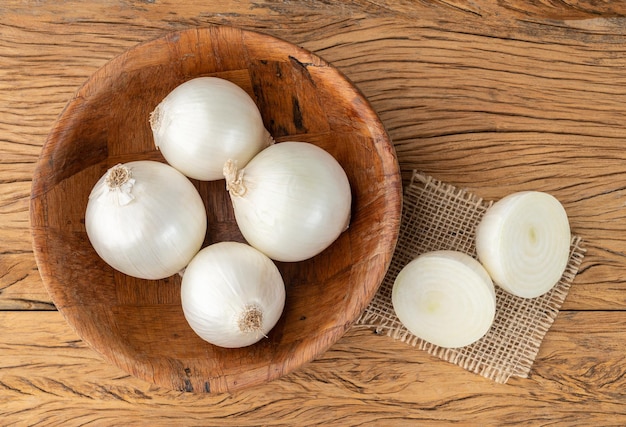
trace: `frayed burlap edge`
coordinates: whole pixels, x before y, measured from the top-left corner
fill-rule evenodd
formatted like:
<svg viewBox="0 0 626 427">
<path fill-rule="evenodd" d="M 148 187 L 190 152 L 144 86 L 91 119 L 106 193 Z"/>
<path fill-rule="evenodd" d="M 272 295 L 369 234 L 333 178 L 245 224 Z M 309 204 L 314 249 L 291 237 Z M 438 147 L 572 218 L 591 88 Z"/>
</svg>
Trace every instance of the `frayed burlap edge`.
<svg viewBox="0 0 626 427">
<path fill-rule="evenodd" d="M 514 296 L 496 286 L 496 317 L 490 330 L 483 338 L 469 346 L 451 349 L 440 347 L 427 342 L 412 334 L 403 326 L 395 314 L 391 300 L 391 293 L 395 278 L 402 268 L 419 254 L 435 250 L 457 250 L 475 257 L 475 228 L 486 211 L 492 204 L 465 190 L 461 190 L 414 171 L 410 184 L 404 191 L 402 220 L 398 242 L 388 271 L 375 297 L 356 322 L 354 327 L 373 329 L 378 333 L 406 343 L 426 351 L 430 354 L 499 383 L 506 383 L 511 376 L 527 378 L 544 337 L 553 323 L 577 273 L 585 252 L 580 237 L 572 236 L 569 261 L 563 276 L 551 291 L 537 298 L 527 299 Z"/>
</svg>

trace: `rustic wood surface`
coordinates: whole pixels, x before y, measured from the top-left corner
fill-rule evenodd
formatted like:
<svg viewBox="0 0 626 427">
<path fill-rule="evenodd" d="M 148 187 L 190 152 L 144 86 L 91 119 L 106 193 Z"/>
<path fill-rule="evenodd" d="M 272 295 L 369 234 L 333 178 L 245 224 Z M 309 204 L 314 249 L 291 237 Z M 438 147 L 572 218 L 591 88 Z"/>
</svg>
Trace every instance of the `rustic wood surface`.
<svg viewBox="0 0 626 427">
<path fill-rule="evenodd" d="M 626 362 L 623 349 L 626 338 L 626 283 L 625 252 L 626 155 L 622 141 L 626 136 L 626 4 L 588 0 L 416 1 L 196 1 L 7 1 L 0 3 L 0 361 L 0 425 L 426 425 L 451 423 L 497 425 L 626 425 Z M 351 330 L 322 357 L 291 374 L 265 385 L 229 394 L 199 395 L 165 390 L 131 376 L 107 363 L 82 342 L 56 310 L 42 284 L 33 256 L 28 211 L 32 173 L 46 136 L 63 107 L 87 77 L 112 58 L 139 43 L 178 30 L 208 24 L 227 24 L 264 32 L 305 47 L 332 63 L 350 78 L 369 99 L 393 138 L 405 179 L 415 168 L 492 200 L 519 189 L 548 190 L 564 201 L 574 231 L 584 239 L 588 252 L 561 312 L 547 335 L 528 379 L 513 379 L 501 386 L 370 331 Z"/>
</svg>

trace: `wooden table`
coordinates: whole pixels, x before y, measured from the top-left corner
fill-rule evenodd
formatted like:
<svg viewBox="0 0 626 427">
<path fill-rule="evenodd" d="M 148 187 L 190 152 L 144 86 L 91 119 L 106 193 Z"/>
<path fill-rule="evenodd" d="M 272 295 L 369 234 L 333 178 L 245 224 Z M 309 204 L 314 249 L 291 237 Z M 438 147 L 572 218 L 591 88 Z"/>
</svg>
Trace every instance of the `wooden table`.
<svg viewBox="0 0 626 427">
<path fill-rule="evenodd" d="M 0 10 L 0 425 L 386 425 L 473 424 L 496 425 L 626 425 L 626 270 L 625 265 L 626 206 L 626 6 L 623 2 L 518 0 L 486 1 L 447 0 L 255 1 L 30 1 L 4 0 Z M 395 340 L 363 330 L 351 330 L 319 359 L 289 375 L 266 385 L 227 395 L 199 395 L 159 389 L 108 364 L 84 344 L 56 310 L 39 277 L 31 246 L 28 209 L 32 174 L 47 133 L 66 102 L 91 73 L 122 51 L 171 31 L 208 24 L 229 24 L 278 36 L 317 53 L 343 71 L 370 100 L 393 138 L 405 180 L 415 168 L 491 200 L 522 189 L 549 191 L 565 203 L 573 231 L 583 238 L 588 251 L 562 310 L 546 336 L 529 377 L 499 385 Z"/>
</svg>

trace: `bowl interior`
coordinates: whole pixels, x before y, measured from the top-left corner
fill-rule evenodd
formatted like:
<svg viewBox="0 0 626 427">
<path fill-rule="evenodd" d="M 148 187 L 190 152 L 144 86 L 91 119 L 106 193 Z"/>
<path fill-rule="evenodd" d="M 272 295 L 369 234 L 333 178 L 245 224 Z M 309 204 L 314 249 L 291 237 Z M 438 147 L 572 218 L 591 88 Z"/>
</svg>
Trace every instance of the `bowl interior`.
<svg viewBox="0 0 626 427">
<path fill-rule="evenodd" d="M 386 272 L 397 239 L 401 210 L 401 181 L 395 151 L 379 119 L 361 93 L 336 69 L 312 53 L 273 37 L 229 27 L 218 26 L 181 31 L 141 45 L 112 60 L 88 79 L 58 118 L 44 146 L 33 179 L 31 202 L 31 221 L 35 255 L 45 285 L 58 309 L 81 337 L 104 358 L 132 374 L 166 388 L 198 392 L 225 392 L 261 383 L 284 375 L 316 357 L 341 337 L 373 297 Z M 84 216 L 88 194 L 101 175 L 116 163 L 145 159 L 165 161 L 154 146 L 148 120 L 150 112 L 176 86 L 196 76 L 218 76 L 234 82 L 249 92 L 259 107 L 267 128 L 277 141 L 297 140 L 315 143 L 333 154 L 347 172 L 354 196 L 351 226 L 329 249 L 309 260 L 297 263 L 277 263 L 288 289 L 284 315 L 266 339 L 244 349 L 224 349 L 208 344 L 195 335 L 184 319 L 180 302 L 178 275 L 157 282 L 131 278 L 109 268 L 96 254 L 85 235 Z M 205 202 L 209 225 L 204 245 L 225 240 L 244 241 L 235 222 L 231 204 L 223 181 L 194 182 Z"/>
</svg>

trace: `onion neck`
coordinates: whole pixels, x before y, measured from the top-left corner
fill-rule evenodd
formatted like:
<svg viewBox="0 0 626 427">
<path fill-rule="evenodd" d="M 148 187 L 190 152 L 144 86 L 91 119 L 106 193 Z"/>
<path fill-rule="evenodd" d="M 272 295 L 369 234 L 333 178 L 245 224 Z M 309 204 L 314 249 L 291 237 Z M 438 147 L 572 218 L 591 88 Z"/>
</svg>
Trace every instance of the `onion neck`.
<svg viewBox="0 0 626 427">
<path fill-rule="evenodd" d="M 266 129 L 264 129 L 266 147 L 268 147 L 275 144 L 275 141 L 270 132 Z"/>
<path fill-rule="evenodd" d="M 121 206 L 126 205 L 131 202 L 134 198 L 132 194 L 132 188 L 136 180 L 132 176 L 132 172 L 130 168 L 122 164 L 117 164 L 108 170 L 104 180 L 105 187 L 108 191 L 105 190 L 103 194 L 109 194 L 113 193 L 117 204 Z"/>
<path fill-rule="evenodd" d="M 130 169 L 126 165 L 119 164 L 109 169 L 105 178 L 105 182 L 110 190 L 121 188 L 125 184 L 132 178 L 132 174 Z"/>
<path fill-rule="evenodd" d="M 149 117 L 149 123 L 151 128 L 154 133 L 158 133 L 159 130 L 161 126 L 162 116 L 162 108 L 160 103 L 150 114 Z"/>
<path fill-rule="evenodd" d="M 226 188 L 232 196 L 244 197 L 247 190 L 243 182 L 244 173 L 244 169 L 238 169 L 236 162 L 230 159 L 225 163 L 223 170 L 223 174 L 225 178 L 226 182 Z"/>
</svg>

